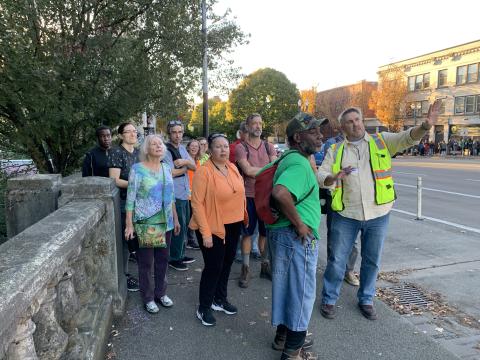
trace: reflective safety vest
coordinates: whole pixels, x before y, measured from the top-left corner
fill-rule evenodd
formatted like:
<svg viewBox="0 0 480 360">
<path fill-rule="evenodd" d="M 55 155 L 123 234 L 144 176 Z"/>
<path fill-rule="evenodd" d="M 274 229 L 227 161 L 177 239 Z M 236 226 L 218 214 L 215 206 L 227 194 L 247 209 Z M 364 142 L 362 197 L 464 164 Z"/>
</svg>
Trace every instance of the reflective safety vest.
<svg viewBox="0 0 480 360">
<path fill-rule="evenodd" d="M 391 157 L 387 147 L 380 133 L 370 134 L 369 146 L 371 171 L 374 178 L 375 201 L 377 205 L 385 204 L 394 201 L 396 197 L 392 175 L 391 164 Z M 335 188 L 332 194 L 332 210 L 337 211 L 343 211 L 345 207 L 343 201 L 343 179 L 338 179 L 335 185 Z M 333 157 L 332 173 L 336 174 L 341 171 L 341 167 L 345 142 L 346 141 L 332 145 Z"/>
</svg>

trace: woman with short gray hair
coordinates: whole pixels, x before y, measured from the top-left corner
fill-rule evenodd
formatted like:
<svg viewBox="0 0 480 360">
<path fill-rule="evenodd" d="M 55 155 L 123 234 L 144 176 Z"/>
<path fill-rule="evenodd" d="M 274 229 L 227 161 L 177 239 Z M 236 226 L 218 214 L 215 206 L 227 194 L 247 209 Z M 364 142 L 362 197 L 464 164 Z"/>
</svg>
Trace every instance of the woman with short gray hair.
<svg viewBox="0 0 480 360">
<path fill-rule="evenodd" d="M 169 249 L 172 229 L 177 235 L 180 227 L 175 209 L 175 202 L 172 173 L 171 169 L 167 163 L 162 162 L 166 152 L 166 148 L 161 137 L 157 135 L 147 135 L 140 149 L 140 163 L 134 164 L 131 168 L 129 176 L 126 206 L 126 220 L 125 237 L 127 241 L 133 238 L 135 232 L 138 239 L 139 245 L 137 257 L 140 291 L 147 312 L 156 314 L 159 310 L 156 301 L 165 307 L 171 307 L 174 303 L 166 294 L 166 273 L 168 265 Z M 152 262 L 154 266 L 154 289 L 151 280 L 151 274 Z"/>
</svg>

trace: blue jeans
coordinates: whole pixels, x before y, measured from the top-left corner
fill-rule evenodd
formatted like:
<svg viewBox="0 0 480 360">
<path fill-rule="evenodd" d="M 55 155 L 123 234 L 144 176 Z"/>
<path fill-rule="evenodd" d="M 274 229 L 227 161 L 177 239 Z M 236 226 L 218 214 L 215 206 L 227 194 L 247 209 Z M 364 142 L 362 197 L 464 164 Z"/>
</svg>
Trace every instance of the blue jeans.
<svg viewBox="0 0 480 360">
<path fill-rule="evenodd" d="M 356 239 L 359 232 L 361 232 L 361 251 L 360 286 L 357 295 L 359 304 L 372 304 L 375 293 L 375 288 L 376 280 L 380 265 L 383 246 L 387 231 L 389 219 L 389 214 L 373 219 L 365 221 L 360 221 L 344 217 L 337 213 L 332 213 L 332 220 L 331 229 L 332 245 L 331 252 L 328 257 L 327 266 L 324 275 L 324 281 L 322 293 L 322 303 L 327 304 L 335 304 L 339 296 L 340 291 L 345 272 L 346 264 Z"/>
<path fill-rule="evenodd" d="M 284 325 L 292 331 L 307 331 L 316 295 L 316 270 L 318 255 L 318 239 L 314 244 L 310 243 L 303 245 L 292 226 L 267 230 L 267 236 L 271 260 L 272 278 L 272 326 Z"/>
</svg>

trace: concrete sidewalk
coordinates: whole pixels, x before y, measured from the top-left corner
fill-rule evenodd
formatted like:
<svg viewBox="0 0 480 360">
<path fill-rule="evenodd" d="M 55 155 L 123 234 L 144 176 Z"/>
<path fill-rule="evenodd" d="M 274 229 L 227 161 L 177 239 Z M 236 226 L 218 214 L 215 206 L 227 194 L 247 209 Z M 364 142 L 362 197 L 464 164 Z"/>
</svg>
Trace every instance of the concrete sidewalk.
<svg viewBox="0 0 480 360">
<path fill-rule="evenodd" d="M 143 309 L 139 293 L 129 293 L 126 316 L 115 323 L 106 358 L 111 359 L 264 359 L 280 359 L 280 353 L 272 350 L 270 345 L 276 331 L 270 324 L 271 298 L 271 282 L 258 278 L 259 270 L 259 262 L 252 262 L 252 272 L 254 276 L 249 289 L 240 289 L 237 285 L 240 269 L 239 263 L 233 265 L 229 290 L 229 300 L 239 308 L 239 314 L 232 316 L 216 313 L 217 325 L 212 328 L 203 327 L 195 315 L 198 300 L 198 286 L 202 263 L 201 252 L 189 250 L 188 255 L 195 256 L 198 260 L 190 266 L 190 270 L 186 272 L 169 271 L 169 287 L 167 293 L 175 302 L 174 308 L 168 309 L 162 308 L 157 315 L 149 315 Z M 325 254 L 323 242 L 320 254 L 317 289 L 317 300 L 311 321 L 310 330 L 314 335 L 315 344 L 314 349 L 319 355 L 319 359 L 353 360 L 364 360 L 381 359 L 404 360 L 433 359 L 437 360 L 458 358 L 425 334 L 409 321 L 392 310 L 380 301 L 376 301 L 376 307 L 379 314 L 379 321 L 369 321 L 362 316 L 357 309 L 356 298 L 356 289 L 348 285 L 344 285 L 338 307 L 338 314 L 335 320 L 324 319 L 319 313 L 319 303 Z"/>
</svg>

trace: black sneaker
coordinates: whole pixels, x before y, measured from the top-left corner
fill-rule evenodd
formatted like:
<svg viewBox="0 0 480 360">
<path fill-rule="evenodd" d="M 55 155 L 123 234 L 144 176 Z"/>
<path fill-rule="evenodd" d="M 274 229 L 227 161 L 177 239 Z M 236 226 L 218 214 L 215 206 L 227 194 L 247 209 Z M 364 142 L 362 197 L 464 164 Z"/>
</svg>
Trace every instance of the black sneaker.
<svg viewBox="0 0 480 360">
<path fill-rule="evenodd" d="M 186 248 L 188 249 L 199 250 L 200 248 L 198 244 L 194 243 L 187 243 Z"/>
<path fill-rule="evenodd" d="M 222 301 L 218 301 L 214 300 L 211 306 L 212 309 L 216 311 L 222 311 L 228 315 L 232 315 L 237 313 L 238 309 L 234 305 L 230 304 L 227 300 Z"/>
<path fill-rule="evenodd" d="M 184 264 L 188 264 L 192 263 L 196 261 L 196 259 L 191 257 L 186 256 L 185 255 L 181 261 Z"/>
<path fill-rule="evenodd" d="M 258 261 L 262 260 L 262 255 L 258 252 L 251 252 L 250 255 L 254 260 Z"/>
<path fill-rule="evenodd" d="M 184 271 L 188 270 L 188 267 L 181 261 L 170 261 L 169 264 L 170 267 L 178 271 Z"/>
<path fill-rule="evenodd" d="M 207 326 L 213 326 L 216 324 L 216 320 L 212 313 L 211 309 L 200 310 L 200 308 L 199 307 L 196 313 L 197 318 L 202 322 L 202 325 Z"/>
<path fill-rule="evenodd" d="M 139 291 L 139 287 L 137 279 L 131 276 L 127 276 L 127 290 L 131 292 L 135 292 Z"/>
</svg>

